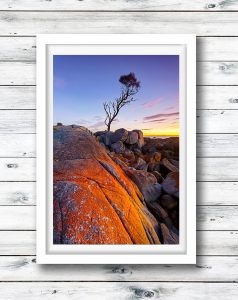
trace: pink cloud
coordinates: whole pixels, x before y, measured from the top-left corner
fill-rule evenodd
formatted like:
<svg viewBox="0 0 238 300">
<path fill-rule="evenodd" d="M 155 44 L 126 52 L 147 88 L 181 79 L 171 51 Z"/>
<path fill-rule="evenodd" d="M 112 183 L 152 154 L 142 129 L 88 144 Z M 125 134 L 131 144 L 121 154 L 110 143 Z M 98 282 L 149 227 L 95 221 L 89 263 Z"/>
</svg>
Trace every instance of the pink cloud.
<svg viewBox="0 0 238 300">
<path fill-rule="evenodd" d="M 161 100 L 160 98 L 156 98 L 158 99 L 151 100 L 144 103 L 141 105 L 145 108 L 152 108 L 158 105 Z"/>
<path fill-rule="evenodd" d="M 145 123 L 155 123 L 153 122 L 157 123 L 160 123 L 168 119 L 164 118 L 160 118 L 162 119 L 158 119 L 147 121 L 142 122 Z"/>
<path fill-rule="evenodd" d="M 100 122 L 97 122 L 89 126 L 90 128 L 93 127 L 94 128 L 95 127 L 99 127 L 104 125 L 104 122 L 102 121 L 98 121 Z"/>
<path fill-rule="evenodd" d="M 166 117 L 178 116 L 179 114 L 179 112 L 176 112 L 172 113 L 163 113 L 149 116 L 145 117 L 144 116 L 144 120 L 151 120 L 163 117 L 164 117 L 168 118 Z"/>
</svg>

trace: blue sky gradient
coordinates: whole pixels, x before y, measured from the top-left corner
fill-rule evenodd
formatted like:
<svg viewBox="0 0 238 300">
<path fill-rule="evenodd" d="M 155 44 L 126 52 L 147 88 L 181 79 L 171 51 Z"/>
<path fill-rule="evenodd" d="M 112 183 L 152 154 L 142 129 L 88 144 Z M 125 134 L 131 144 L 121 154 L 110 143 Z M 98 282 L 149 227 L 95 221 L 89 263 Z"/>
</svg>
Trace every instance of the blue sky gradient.
<svg viewBox="0 0 238 300">
<path fill-rule="evenodd" d="M 116 121 L 112 123 L 112 131 L 122 127 L 129 130 L 136 129 L 142 129 L 145 135 L 173 135 L 179 134 L 179 56 L 175 55 L 64 55 L 54 55 L 54 85 L 53 89 L 54 97 L 54 123 L 61 122 L 64 124 L 76 124 L 88 127 L 91 131 L 103 130 L 107 128 L 104 124 L 105 113 L 103 109 L 103 102 L 112 100 L 120 95 L 121 85 L 118 80 L 120 76 L 128 73 L 133 72 L 141 83 L 141 87 L 138 93 L 135 97 L 136 101 L 131 103 L 120 111 Z"/>
</svg>

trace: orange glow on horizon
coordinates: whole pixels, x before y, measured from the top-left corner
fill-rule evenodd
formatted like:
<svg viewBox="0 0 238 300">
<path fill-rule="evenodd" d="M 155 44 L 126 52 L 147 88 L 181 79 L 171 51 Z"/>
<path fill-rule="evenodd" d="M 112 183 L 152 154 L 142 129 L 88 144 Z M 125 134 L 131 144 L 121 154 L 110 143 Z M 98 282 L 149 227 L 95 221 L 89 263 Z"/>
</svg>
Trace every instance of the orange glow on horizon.
<svg viewBox="0 0 238 300">
<path fill-rule="evenodd" d="M 145 130 L 147 131 L 142 130 L 143 134 L 145 137 L 148 136 L 174 136 L 176 137 L 180 135 L 179 132 L 179 131 L 175 130 L 177 131 L 160 131 L 162 132 L 156 131 L 151 131 L 147 130 L 149 131 Z"/>
</svg>

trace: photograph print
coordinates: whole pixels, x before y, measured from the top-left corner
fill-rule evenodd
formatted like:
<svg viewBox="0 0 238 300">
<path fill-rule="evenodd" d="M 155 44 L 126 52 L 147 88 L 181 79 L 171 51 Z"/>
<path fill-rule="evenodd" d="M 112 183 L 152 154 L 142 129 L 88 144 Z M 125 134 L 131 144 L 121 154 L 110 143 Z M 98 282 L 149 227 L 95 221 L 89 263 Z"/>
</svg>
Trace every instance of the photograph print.
<svg viewBox="0 0 238 300">
<path fill-rule="evenodd" d="M 54 160 L 54 244 L 179 244 L 179 75 L 179 55 L 54 55 L 54 124 L 53 128 Z"/>
<path fill-rule="evenodd" d="M 51 57 L 48 62 L 51 68 L 46 77 L 50 78 L 47 88 L 51 91 L 47 101 L 49 118 L 47 122 L 48 145 L 48 175 L 52 183 L 47 185 L 49 197 L 46 201 L 46 230 L 53 253 L 64 254 L 92 254 L 113 252 L 117 254 L 162 254 L 186 253 L 186 244 L 188 245 L 189 224 L 188 213 L 194 214 L 193 210 L 188 210 L 188 194 L 187 168 L 188 160 L 186 117 L 188 91 L 186 89 L 186 51 L 173 51 L 173 45 L 159 45 L 152 51 L 136 50 L 136 44 L 130 49 L 120 51 L 98 50 L 89 44 L 90 51 L 81 51 L 80 45 L 76 44 L 73 51 L 61 51 L 62 45 L 54 51 L 48 50 Z M 103 49 L 107 49 L 107 45 L 103 45 Z M 195 161 L 189 164 L 190 168 Z"/>
</svg>

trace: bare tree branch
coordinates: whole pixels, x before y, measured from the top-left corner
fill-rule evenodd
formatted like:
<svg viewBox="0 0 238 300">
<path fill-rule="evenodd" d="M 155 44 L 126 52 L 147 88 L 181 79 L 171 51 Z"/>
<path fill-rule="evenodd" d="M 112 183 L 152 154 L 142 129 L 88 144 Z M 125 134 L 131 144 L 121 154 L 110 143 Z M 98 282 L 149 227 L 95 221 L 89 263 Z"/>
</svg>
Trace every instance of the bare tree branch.
<svg viewBox="0 0 238 300">
<path fill-rule="evenodd" d="M 119 81 L 123 86 L 122 90 L 121 91 L 121 96 L 113 101 L 105 102 L 103 104 L 104 110 L 106 114 L 106 117 L 104 122 L 107 127 L 107 130 L 110 131 L 111 123 L 114 121 L 122 107 L 136 100 L 132 97 L 139 91 L 140 85 L 140 83 L 136 78 L 134 73 L 130 73 L 127 75 L 122 75 L 119 80 Z"/>
</svg>

